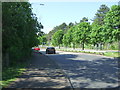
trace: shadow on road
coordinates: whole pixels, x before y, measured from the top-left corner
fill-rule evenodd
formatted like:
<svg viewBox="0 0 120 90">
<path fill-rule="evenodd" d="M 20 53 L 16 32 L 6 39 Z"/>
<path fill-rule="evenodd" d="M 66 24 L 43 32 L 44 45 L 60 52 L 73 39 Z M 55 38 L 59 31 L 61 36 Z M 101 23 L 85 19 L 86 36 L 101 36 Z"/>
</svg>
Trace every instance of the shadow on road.
<svg viewBox="0 0 120 90">
<path fill-rule="evenodd" d="M 69 76 L 72 83 L 74 87 L 87 88 L 110 88 L 117 87 L 118 85 L 118 79 L 120 79 L 119 72 L 119 68 L 120 70 L 118 63 L 119 65 L 118 61 L 119 61 L 116 57 L 115 59 L 107 58 L 101 57 L 103 58 L 95 58 L 95 60 L 90 60 L 92 61 L 85 59 L 84 60 L 82 56 L 77 57 L 79 56 L 78 55 L 68 54 L 62 54 L 60 55 L 48 55 L 51 57 L 56 58 L 58 59 L 54 59 L 68 76 Z"/>
<path fill-rule="evenodd" d="M 44 55 L 40 53 L 37 52 L 32 54 L 34 55 L 32 56 L 30 64 L 26 67 L 27 69 L 22 75 L 18 77 L 16 81 L 10 84 L 7 88 L 65 88 L 70 87 L 68 82 L 65 76 L 57 64 L 52 60 L 48 59 L 49 58 Z"/>
</svg>

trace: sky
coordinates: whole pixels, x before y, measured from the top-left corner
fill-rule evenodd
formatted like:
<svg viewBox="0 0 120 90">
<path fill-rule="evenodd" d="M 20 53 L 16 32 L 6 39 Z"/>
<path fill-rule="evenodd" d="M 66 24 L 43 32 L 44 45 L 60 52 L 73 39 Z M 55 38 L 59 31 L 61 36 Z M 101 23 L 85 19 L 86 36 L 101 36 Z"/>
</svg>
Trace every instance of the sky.
<svg viewBox="0 0 120 90">
<path fill-rule="evenodd" d="M 85 0 L 79 1 L 73 0 L 75 1 L 61 1 L 63 0 L 59 1 L 49 1 L 43 0 L 45 1 L 41 0 L 43 1 L 36 0 L 38 1 L 33 0 L 29 0 L 29 1 L 32 5 L 32 12 L 35 13 L 37 17 L 39 22 L 41 22 L 44 27 L 44 29 L 40 29 L 47 34 L 50 31 L 56 26 L 58 26 L 63 23 L 65 22 L 67 25 L 71 22 L 73 23 L 77 22 L 81 22 L 80 21 L 83 17 L 87 17 L 89 20 L 90 23 L 92 21 L 89 19 L 93 19 L 95 15 L 95 14 L 99 8 L 100 6 L 100 5 L 104 4 L 110 8 L 113 5 L 118 5 L 118 1 L 120 0 L 114 0 L 112 1 L 108 0 L 108 1 L 106 0 L 108 2 L 103 2 L 104 0 L 98 1 L 100 0 L 94 0 L 90 1 L 90 0 L 89 1 Z"/>
</svg>

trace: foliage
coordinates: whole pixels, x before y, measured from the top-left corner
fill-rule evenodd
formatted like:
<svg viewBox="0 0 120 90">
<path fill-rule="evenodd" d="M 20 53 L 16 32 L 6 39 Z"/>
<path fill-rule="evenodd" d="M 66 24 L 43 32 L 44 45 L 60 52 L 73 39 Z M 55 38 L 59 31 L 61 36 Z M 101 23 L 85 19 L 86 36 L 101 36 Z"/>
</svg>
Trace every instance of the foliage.
<svg viewBox="0 0 120 90">
<path fill-rule="evenodd" d="M 71 21 L 68 26 L 66 23 L 64 23 L 60 24 L 60 25 L 53 28 L 54 29 L 50 31 L 47 35 L 47 40 L 50 42 L 52 39 L 53 34 L 59 30 L 63 30 L 64 35 L 65 34 L 69 28 L 73 26 L 74 25 Z"/>
<path fill-rule="evenodd" d="M 92 29 L 91 33 L 90 37 L 91 35 L 91 44 L 95 45 L 93 46 L 97 45 L 97 48 L 100 43 L 101 45 L 105 43 L 105 38 L 103 24 L 104 26 L 104 19 L 106 14 L 109 10 L 109 9 L 106 5 L 102 4 L 99 9 L 98 9 L 96 14 L 95 15 L 92 25 Z"/>
<path fill-rule="evenodd" d="M 98 25 L 94 23 L 90 26 L 92 26 L 91 35 L 90 34 L 91 39 L 90 43 L 95 45 L 100 43 L 103 44 L 104 42 L 104 35 L 102 34 L 104 34 L 103 30 L 103 26 Z"/>
<path fill-rule="evenodd" d="M 104 56 L 116 57 L 120 57 L 119 54 L 120 52 L 107 52 L 103 54 L 105 55 Z"/>
<path fill-rule="evenodd" d="M 27 2 L 3 2 L 2 5 L 2 26 L 2 42 L 3 46 L 2 50 L 3 54 L 3 62 L 5 65 L 7 61 L 8 62 L 4 57 L 6 57 L 6 54 L 9 54 L 9 59 L 9 64 L 19 61 L 20 61 L 24 58 L 30 55 L 32 47 L 38 45 L 39 42 L 37 38 L 37 33 L 42 31 L 40 31 L 40 28 L 42 28 L 38 22 L 37 23 L 37 18 L 35 16 L 32 12 L 31 8 L 31 4 Z"/>
<path fill-rule="evenodd" d="M 70 22 L 68 26 L 68 28 L 70 28 L 74 26 L 74 23 Z"/>
<path fill-rule="evenodd" d="M 57 30 L 59 31 L 55 32 L 52 38 L 52 45 L 57 46 L 61 47 L 60 46 L 60 44 L 62 44 L 63 35 L 63 31 L 61 30 Z"/>
<path fill-rule="evenodd" d="M 73 26 L 69 29 L 68 30 L 66 34 L 64 34 L 63 39 L 63 43 L 67 48 L 67 46 L 72 44 L 73 46 L 74 49 L 75 47 L 75 45 L 78 44 L 82 44 L 83 45 L 83 49 L 84 49 L 84 45 L 86 42 L 87 44 L 90 38 L 89 33 L 90 35 L 91 28 L 90 23 L 87 22 L 86 19 L 82 21 L 80 21 L 82 22 L 78 24 Z M 83 20 L 85 18 L 84 16 Z"/>
<path fill-rule="evenodd" d="M 74 50 L 64 49 L 59 49 L 60 51 L 71 52 L 86 53 L 94 54 L 101 55 L 111 57 L 116 57 L 120 57 L 120 56 L 119 56 L 120 52 L 93 52 L 87 51 L 83 51 L 79 50 L 81 51 L 77 50 L 78 51 Z"/>
<path fill-rule="evenodd" d="M 81 22 L 81 23 L 77 25 L 77 29 L 74 34 L 74 39 L 76 42 L 77 43 L 81 44 L 80 43 L 82 44 L 82 48 L 84 51 L 84 45 L 85 43 L 89 43 L 90 37 L 89 35 L 91 31 L 91 28 L 90 23 L 86 22 Z"/>
<path fill-rule="evenodd" d="M 109 9 L 106 5 L 102 4 L 98 10 L 97 11 L 97 12 L 94 17 L 94 20 L 93 20 L 95 24 L 99 25 L 103 25 L 104 23 L 104 18 L 106 14 L 109 10 Z"/>
<path fill-rule="evenodd" d="M 93 22 L 90 26 L 90 23 L 88 22 L 88 18 L 84 17 L 80 21 L 80 23 L 75 23 L 75 24 L 71 22 L 68 25 L 68 26 L 64 23 L 56 27 L 55 28 L 52 32 L 54 31 L 54 33 L 61 29 L 62 30 L 64 34 L 63 38 L 62 43 L 65 47 L 69 47 L 73 46 L 73 48 L 78 47 L 82 45 L 82 49 L 84 49 L 85 46 L 88 46 L 89 48 L 96 49 L 104 49 L 104 47 L 106 47 L 110 49 L 110 48 L 114 49 L 118 49 L 118 45 L 114 46 L 112 43 L 120 41 L 119 39 L 120 35 L 120 6 L 118 5 L 114 5 L 110 8 L 109 8 L 105 5 L 103 3 L 97 11 L 94 17 Z M 111 45 L 108 47 L 108 46 L 110 42 Z M 66 31 L 66 32 L 63 31 L 67 30 Z M 49 34 L 48 35 L 49 37 Z M 57 39 L 57 36 L 56 37 Z M 55 42 L 54 43 L 55 45 Z"/>
<path fill-rule="evenodd" d="M 21 73 L 25 71 L 26 70 L 25 67 L 27 64 L 26 62 L 22 63 L 24 62 L 20 63 L 16 63 L 14 66 L 6 68 L 3 69 L 2 76 L 2 81 L 0 81 L 2 87 L 3 87 L 7 86 L 10 82 L 15 81 L 17 77 L 21 75 Z M 17 64 L 17 67 L 16 65 Z"/>
<path fill-rule="evenodd" d="M 73 26 L 66 32 L 68 33 L 64 34 L 63 39 L 62 41 L 65 46 L 67 47 L 69 44 L 70 46 L 73 41 L 75 29 L 75 26 Z"/>
<path fill-rule="evenodd" d="M 47 40 L 46 35 L 42 35 L 44 36 L 39 36 L 38 38 L 40 43 L 38 44 L 43 45 L 47 43 Z"/>
<path fill-rule="evenodd" d="M 83 17 L 81 21 L 80 19 L 80 23 L 83 22 L 88 22 L 88 18 L 84 17 Z"/>
<path fill-rule="evenodd" d="M 114 5 L 110 8 L 112 9 L 107 13 L 105 18 L 104 21 L 105 22 L 104 27 L 105 36 L 107 37 L 105 37 L 106 41 L 106 42 L 110 43 L 120 40 L 119 36 L 120 38 L 120 5 Z"/>
</svg>

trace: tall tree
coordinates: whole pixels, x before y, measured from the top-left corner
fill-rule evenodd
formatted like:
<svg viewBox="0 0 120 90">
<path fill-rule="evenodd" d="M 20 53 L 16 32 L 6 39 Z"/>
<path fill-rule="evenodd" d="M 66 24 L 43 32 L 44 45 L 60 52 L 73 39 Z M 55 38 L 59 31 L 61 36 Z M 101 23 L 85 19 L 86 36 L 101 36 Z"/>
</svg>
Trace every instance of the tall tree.
<svg viewBox="0 0 120 90">
<path fill-rule="evenodd" d="M 68 26 L 68 28 L 70 28 L 74 26 L 74 23 L 70 22 Z"/>
<path fill-rule="evenodd" d="M 91 29 L 90 23 L 86 22 L 80 22 L 82 23 L 78 24 L 76 29 L 77 29 L 74 34 L 74 41 L 76 41 L 76 43 L 80 44 L 81 42 L 82 46 L 83 51 L 84 49 L 84 44 L 89 42 L 90 38 L 89 33 L 90 35 Z"/>
<path fill-rule="evenodd" d="M 37 20 L 37 19 L 32 12 L 31 8 L 31 4 L 27 2 L 3 2 L 2 5 L 2 22 L 3 26 L 2 33 L 2 38 L 3 50 L 2 48 L 3 56 L 3 63 L 6 64 L 6 63 L 10 64 L 15 62 L 22 61 L 27 55 L 28 57 L 31 52 L 31 47 L 37 45 L 38 45 L 39 41 L 38 43 L 37 35 L 36 33 L 41 31 L 39 29 L 38 31 L 39 26 Z M 9 57 L 9 62 L 7 58 Z"/>
<path fill-rule="evenodd" d="M 107 12 L 110 10 L 109 7 L 105 6 L 107 5 L 102 4 L 99 9 L 98 8 L 96 15 L 95 13 L 94 21 L 93 19 L 94 23 L 96 23 L 98 25 L 103 25 L 104 23 L 104 18 Z"/>
<path fill-rule="evenodd" d="M 60 44 L 62 44 L 63 35 L 64 35 L 62 30 L 57 30 L 59 31 L 55 32 L 52 38 L 52 44 L 55 46 L 59 46 L 60 49 Z"/>
<path fill-rule="evenodd" d="M 92 25 L 91 39 L 92 45 L 93 43 L 95 47 L 96 44 L 98 49 L 100 43 L 101 47 L 103 43 L 104 45 L 104 30 L 103 32 L 104 19 L 106 14 L 109 10 L 109 9 L 106 5 L 102 4 L 104 5 L 101 5 L 99 9 L 98 9 L 96 14 L 95 15 Z"/>
<path fill-rule="evenodd" d="M 63 30 L 63 32 L 66 28 L 67 30 L 67 24 L 65 23 L 61 23 L 63 24 L 59 25 L 59 29 Z"/>
<path fill-rule="evenodd" d="M 47 35 L 47 40 L 50 42 L 52 39 L 53 34 L 59 30 L 63 30 L 63 33 L 66 33 L 68 28 L 67 24 L 65 23 L 61 23 L 63 24 L 58 25 L 60 26 L 56 26 L 53 28 L 54 29 L 50 31 Z"/>
<path fill-rule="evenodd" d="M 104 35 L 103 26 L 98 25 L 94 23 L 90 26 L 92 26 L 92 29 L 90 35 L 91 38 L 90 43 L 94 45 L 94 46 L 97 45 L 97 50 L 99 46 L 100 43 L 101 45 L 104 44 L 105 40 L 104 42 L 104 38 L 105 36 Z M 101 48 L 102 48 L 102 47 L 101 46 Z"/>
<path fill-rule="evenodd" d="M 110 43 L 117 41 L 120 41 L 120 5 L 114 5 L 110 8 L 112 9 L 106 14 L 104 21 L 105 22 L 104 27 L 104 32 L 106 33 L 104 33 L 106 37 L 105 36 L 106 39 L 105 40 Z"/>
<path fill-rule="evenodd" d="M 47 43 L 47 40 L 46 35 L 43 35 L 38 37 L 40 43 L 38 44 L 43 45 Z"/>
<path fill-rule="evenodd" d="M 68 33 L 64 34 L 63 39 L 64 40 L 62 40 L 64 45 L 67 47 L 69 45 L 70 46 L 72 42 L 73 44 L 73 41 L 74 35 L 73 35 L 75 31 L 75 26 L 73 26 L 66 32 Z"/>
<path fill-rule="evenodd" d="M 88 18 L 84 17 L 83 17 L 81 21 L 80 19 L 80 23 L 83 22 L 88 22 Z"/>
</svg>

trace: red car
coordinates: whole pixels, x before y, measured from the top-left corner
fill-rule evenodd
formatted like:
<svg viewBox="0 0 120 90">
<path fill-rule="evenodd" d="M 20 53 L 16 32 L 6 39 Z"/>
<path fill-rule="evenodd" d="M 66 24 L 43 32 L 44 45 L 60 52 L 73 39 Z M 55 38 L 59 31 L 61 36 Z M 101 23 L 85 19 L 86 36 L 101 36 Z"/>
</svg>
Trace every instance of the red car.
<svg viewBox="0 0 120 90">
<path fill-rule="evenodd" d="M 33 49 L 39 51 L 41 49 L 37 47 Z"/>
</svg>

